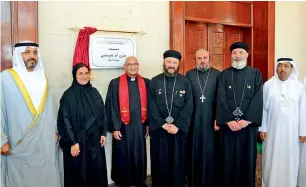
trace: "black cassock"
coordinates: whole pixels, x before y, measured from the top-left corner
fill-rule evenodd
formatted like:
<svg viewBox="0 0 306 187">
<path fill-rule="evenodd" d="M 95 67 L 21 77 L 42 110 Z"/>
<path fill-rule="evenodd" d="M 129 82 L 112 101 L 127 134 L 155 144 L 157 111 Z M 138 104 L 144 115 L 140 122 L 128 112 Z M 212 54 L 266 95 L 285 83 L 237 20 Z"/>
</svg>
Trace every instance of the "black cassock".
<svg viewBox="0 0 306 187">
<path fill-rule="evenodd" d="M 98 91 L 89 83 L 85 86 L 80 86 L 75 80 L 72 85 L 63 95 L 60 101 L 60 106 L 58 116 L 58 122 L 57 124 L 60 137 L 60 145 L 63 150 L 64 164 L 64 187 L 107 187 L 108 185 L 106 162 L 105 151 L 104 147 L 101 147 L 100 140 L 100 136 L 106 136 L 107 130 L 107 123 L 103 100 Z M 71 146 L 78 143 L 80 148 L 80 154 L 74 158 L 71 154 Z"/>
<path fill-rule="evenodd" d="M 223 71 L 219 79 L 218 95 L 217 100 L 217 113 L 216 115 L 217 123 L 220 127 L 220 136 L 218 146 L 219 150 L 218 159 L 218 175 L 220 184 L 218 185 L 221 187 L 255 187 L 256 160 L 257 156 L 256 141 L 257 139 L 258 127 L 261 126 L 263 109 L 263 101 L 262 76 L 260 71 L 254 68 L 246 66 L 245 68 L 239 70 L 233 68 L 229 68 Z M 245 120 L 251 122 L 248 126 L 238 131 L 231 131 L 226 123 L 235 120 L 233 113 L 236 109 L 236 106 L 239 107 L 243 92 L 243 88 L 245 90 L 243 100 L 240 108 L 243 114 L 240 118 Z M 237 103 L 235 106 L 235 98 Z"/>
<path fill-rule="evenodd" d="M 190 186 L 205 186 L 214 187 L 215 167 L 215 149 L 214 145 L 216 133 L 214 129 L 214 123 L 216 115 L 217 91 L 220 71 L 210 67 L 210 70 L 204 72 L 193 69 L 187 72 L 186 75 L 190 82 L 192 87 L 193 99 L 193 113 L 189 129 L 188 153 L 187 174 L 188 182 Z M 202 99 L 202 91 L 205 86 L 204 95 L 205 99 Z M 205 88 L 206 79 L 208 81 Z M 201 89 L 199 85 L 200 80 Z"/>
<path fill-rule="evenodd" d="M 186 180 L 185 172 L 186 166 L 187 142 L 188 130 L 192 113 L 192 93 L 191 86 L 187 78 L 177 73 L 177 78 L 173 96 L 173 107 L 171 115 L 174 119 L 174 123 L 180 130 L 174 135 L 169 133 L 161 127 L 166 123 L 165 119 L 168 117 L 168 113 L 166 105 L 164 83 L 164 73 L 158 75 L 151 80 L 148 99 L 149 105 L 148 117 L 150 130 L 150 143 L 151 165 L 152 187 L 184 187 Z M 169 111 L 171 107 L 171 100 L 175 76 L 171 77 L 166 76 L 166 88 Z"/>
<path fill-rule="evenodd" d="M 142 125 L 141 118 L 141 110 L 140 95 L 139 91 L 137 77 L 133 82 L 128 76 L 128 86 L 129 94 L 130 112 L 130 121 L 128 125 L 126 125 L 122 122 L 120 117 L 119 98 L 119 82 L 120 78 L 114 79 L 110 82 L 106 99 L 106 108 L 108 120 L 108 131 L 112 132 L 115 131 L 120 131 L 122 136 L 120 141 L 113 138 L 112 151 L 112 161 L 111 178 L 118 184 L 122 186 L 128 186 L 135 185 L 140 186 L 144 184 L 146 180 L 147 168 L 146 145 L 146 141 L 145 137 L 146 133 L 146 122 Z M 144 78 L 147 89 L 150 82 L 149 79 Z"/>
</svg>

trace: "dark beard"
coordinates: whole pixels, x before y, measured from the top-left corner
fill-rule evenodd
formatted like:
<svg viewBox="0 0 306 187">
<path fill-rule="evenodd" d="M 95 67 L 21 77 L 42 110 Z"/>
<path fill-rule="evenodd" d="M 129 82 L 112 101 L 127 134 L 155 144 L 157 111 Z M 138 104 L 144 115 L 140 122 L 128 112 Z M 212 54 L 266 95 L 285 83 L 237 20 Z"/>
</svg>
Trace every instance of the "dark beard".
<svg viewBox="0 0 306 187">
<path fill-rule="evenodd" d="M 34 59 L 30 59 L 25 62 L 24 63 L 26 68 L 28 69 L 32 69 L 36 67 L 37 63 L 38 62 Z M 31 60 L 35 61 L 33 62 L 35 63 L 30 63 Z"/>
<path fill-rule="evenodd" d="M 164 64 L 163 67 L 164 72 L 166 75 L 171 77 L 172 76 L 173 76 L 179 72 L 180 66 L 178 66 L 178 68 L 173 72 L 175 73 L 169 73 Z"/>
</svg>

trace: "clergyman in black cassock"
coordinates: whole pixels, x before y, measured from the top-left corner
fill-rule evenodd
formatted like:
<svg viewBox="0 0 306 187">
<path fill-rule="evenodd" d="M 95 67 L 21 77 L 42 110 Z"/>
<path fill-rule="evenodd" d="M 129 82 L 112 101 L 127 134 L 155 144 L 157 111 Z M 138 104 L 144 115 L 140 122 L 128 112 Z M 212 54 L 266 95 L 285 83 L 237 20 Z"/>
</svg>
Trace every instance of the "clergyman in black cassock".
<svg viewBox="0 0 306 187">
<path fill-rule="evenodd" d="M 216 130 L 214 125 L 216 114 L 217 90 L 220 73 L 220 71 L 210 66 L 209 59 L 209 54 L 207 50 L 203 49 L 199 49 L 196 53 L 195 58 L 196 68 L 190 70 L 185 74 L 191 84 L 193 96 L 193 113 L 189 129 L 188 146 L 188 154 L 187 173 L 188 185 L 196 187 L 215 187 L 215 140 Z"/>
<path fill-rule="evenodd" d="M 85 65 L 80 63 L 73 66 L 73 82 L 70 88 L 65 91 L 60 101 L 60 106 L 58 114 L 57 126 L 60 137 L 60 145 L 63 150 L 64 164 L 64 187 L 107 187 L 108 183 L 105 152 L 104 146 L 106 142 L 107 123 L 103 100 L 97 89 L 92 86 L 89 81 L 89 68 Z M 80 84 L 78 80 L 84 81 L 85 78 L 85 84 Z"/>
<path fill-rule="evenodd" d="M 257 140 L 258 127 L 261 126 L 263 109 L 263 101 L 262 76 L 260 71 L 254 68 L 247 66 L 248 48 L 247 44 L 240 42 L 232 44 L 230 48 L 232 60 L 232 67 L 226 69 L 220 74 L 217 101 L 217 115 L 216 113 L 217 124 L 220 128 L 219 151 L 217 164 L 220 187 L 255 187 L 256 160 L 257 156 L 256 140 Z"/>
<path fill-rule="evenodd" d="M 182 58 L 179 52 L 173 50 L 169 50 L 164 53 L 164 72 L 154 77 L 151 81 L 150 88 L 149 86 L 148 101 L 149 105 L 148 118 L 150 130 L 150 145 L 151 165 L 152 187 L 181 187 L 185 186 L 186 180 L 186 164 L 187 146 L 188 130 L 192 113 L 192 93 L 191 86 L 187 78 L 178 73 L 179 61 Z"/>
<path fill-rule="evenodd" d="M 143 78 L 138 74 L 139 64 L 135 57 L 128 57 L 124 65 L 126 73 L 115 79 L 110 82 L 106 99 L 106 108 L 108 120 L 108 130 L 113 134 L 112 155 L 112 162 L 111 177 L 115 182 L 121 186 L 146 186 L 147 166 L 146 146 L 147 108 L 147 88 L 149 84 L 149 79 Z"/>
</svg>

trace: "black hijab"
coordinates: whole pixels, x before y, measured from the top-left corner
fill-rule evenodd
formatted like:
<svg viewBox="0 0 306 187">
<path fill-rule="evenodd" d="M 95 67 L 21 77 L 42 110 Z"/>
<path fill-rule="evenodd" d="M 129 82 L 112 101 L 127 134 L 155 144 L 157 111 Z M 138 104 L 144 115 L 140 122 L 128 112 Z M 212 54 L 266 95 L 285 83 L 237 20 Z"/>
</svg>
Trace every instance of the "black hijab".
<svg viewBox="0 0 306 187">
<path fill-rule="evenodd" d="M 94 117 L 97 120 L 102 116 L 103 112 L 103 102 L 101 97 L 99 93 L 96 88 L 92 87 L 90 80 L 86 85 L 82 85 L 77 82 L 76 76 L 77 72 L 80 68 L 85 67 L 89 70 L 89 68 L 84 64 L 80 63 L 75 65 L 74 66 L 72 72 L 73 77 L 73 81 L 72 85 L 68 88 L 64 94 L 61 99 L 61 106 L 59 112 L 60 113 L 58 117 L 64 118 L 65 115 L 68 116 L 73 130 L 74 132 L 75 138 L 80 138 L 80 132 L 86 130 L 85 124 Z M 64 124 L 60 125 L 63 127 Z"/>
</svg>

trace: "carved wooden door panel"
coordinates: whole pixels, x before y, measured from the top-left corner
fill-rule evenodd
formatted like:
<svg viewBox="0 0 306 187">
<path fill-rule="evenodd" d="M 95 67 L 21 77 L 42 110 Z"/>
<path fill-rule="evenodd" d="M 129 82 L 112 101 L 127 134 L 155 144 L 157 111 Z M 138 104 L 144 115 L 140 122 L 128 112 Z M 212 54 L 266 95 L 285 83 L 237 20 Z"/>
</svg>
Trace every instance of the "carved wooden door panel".
<svg viewBox="0 0 306 187">
<path fill-rule="evenodd" d="M 208 27 L 208 48 L 211 55 L 211 63 L 212 67 L 217 68 L 215 69 L 223 70 L 231 66 L 231 62 L 230 47 L 232 43 L 240 41 L 243 41 L 243 32 L 241 27 L 224 26 L 220 24 L 209 24 Z"/>
<path fill-rule="evenodd" d="M 208 49 L 210 53 L 210 60 L 211 66 L 219 70 L 222 70 L 226 68 L 226 66 L 224 62 L 225 56 L 224 52 L 225 44 L 225 39 L 224 26 L 220 24 L 209 24 L 208 27 Z"/>
<path fill-rule="evenodd" d="M 180 72 L 184 74 L 189 70 L 195 67 L 195 52 L 200 48 L 204 48 L 209 50 L 210 56 L 210 60 L 211 66 L 221 71 L 231 66 L 231 60 L 230 47 L 232 43 L 239 41 L 243 41 L 249 38 L 244 37 L 244 33 L 248 33 L 241 27 L 229 26 L 225 26 L 221 24 L 210 24 L 199 22 L 187 21 L 185 31 L 185 55 L 183 55 L 184 60 L 183 69 L 182 66 Z"/>
<path fill-rule="evenodd" d="M 199 22 L 194 22 L 188 21 L 187 23 L 186 21 L 185 39 L 186 43 L 185 44 L 185 48 L 184 67 L 184 74 L 189 70 L 194 68 L 195 66 L 195 61 L 194 63 L 195 57 L 195 53 L 199 48 L 203 48 L 207 49 L 208 44 L 207 39 L 207 24 Z"/>
</svg>

